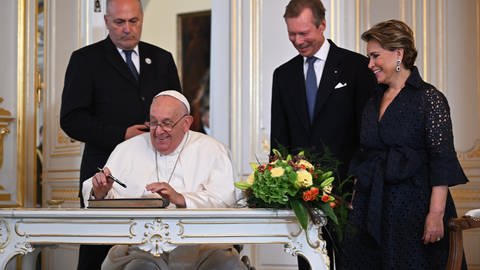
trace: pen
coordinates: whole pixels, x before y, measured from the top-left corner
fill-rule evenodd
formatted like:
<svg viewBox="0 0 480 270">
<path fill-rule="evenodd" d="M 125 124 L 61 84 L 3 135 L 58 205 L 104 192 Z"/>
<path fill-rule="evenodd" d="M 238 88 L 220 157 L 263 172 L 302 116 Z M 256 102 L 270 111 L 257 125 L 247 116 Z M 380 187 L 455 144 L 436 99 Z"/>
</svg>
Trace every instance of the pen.
<svg viewBox="0 0 480 270">
<path fill-rule="evenodd" d="M 126 184 L 125 184 L 110 174 L 105 176 L 108 178 L 109 178 L 114 181 L 120 185 L 125 188 L 127 188 Z M 97 168 L 100 172 L 104 173 L 104 170 L 101 168 L 97 167 Z"/>
</svg>

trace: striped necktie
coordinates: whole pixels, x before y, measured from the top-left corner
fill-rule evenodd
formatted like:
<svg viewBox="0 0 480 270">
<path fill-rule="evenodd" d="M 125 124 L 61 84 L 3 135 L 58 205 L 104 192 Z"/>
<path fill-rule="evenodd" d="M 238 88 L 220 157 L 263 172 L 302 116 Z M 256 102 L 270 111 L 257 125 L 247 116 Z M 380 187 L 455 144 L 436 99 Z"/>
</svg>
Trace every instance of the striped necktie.
<svg viewBox="0 0 480 270">
<path fill-rule="evenodd" d="M 125 55 L 127 65 L 129 68 L 136 81 L 138 82 L 139 78 L 139 75 L 137 70 L 131 58 L 131 57 L 133 50 L 123 50 L 123 51 Z"/>
<path fill-rule="evenodd" d="M 307 58 L 307 62 L 308 66 L 305 85 L 306 85 L 306 93 L 308 108 L 308 110 L 310 118 L 310 122 L 313 122 L 315 105 L 318 88 L 315 70 L 314 68 L 314 64 L 317 59 L 316 57 L 312 56 Z"/>
</svg>

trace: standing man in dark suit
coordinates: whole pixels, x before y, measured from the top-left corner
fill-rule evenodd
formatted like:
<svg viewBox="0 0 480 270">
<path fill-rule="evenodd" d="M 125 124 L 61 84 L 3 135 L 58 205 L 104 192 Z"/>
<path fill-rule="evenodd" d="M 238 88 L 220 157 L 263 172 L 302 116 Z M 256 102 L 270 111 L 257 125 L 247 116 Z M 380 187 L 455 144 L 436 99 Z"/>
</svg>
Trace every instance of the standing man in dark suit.
<svg viewBox="0 0 480 270">
<path fill-rule="evenodd" d="M 154 96 L 164 90 L 172 89 L 181 90 L 177 69 L 171 53 L 153 45 L 140 42 L 143 20 L 143 12 L 141 0 L 107 0 L 106 11 L 104 18 L 109 34 L 106 39 L 78 50 L 72 53 L 66 72 L 62 100 L 60 124 L 62 128 L 70 137 L 85 143 L 80 172 L 80 190 L 83 181 L 94 175 L 97 171 L 97 167 L 103 167 L 110 154 L 116 145 L 123 141 L 147 131 L 145 123 L 149 118 L 149 107 Z M 78 269 L 99 269 L 109 247 L 105 246 L 95 246 L 81 245 L 80 250 Z M 79 199 L 83 208 L 83 198 Z"/>
<path fill-rule="evenodd" d="M 331 40 L 326 41 L 324 34 L 326 28 L 325 9 L 320 0 L 291 0 L 287 6 L 284 16 L 287 27 L 289 39 L 300 54 L 275 69 L 273 77 L 271 116 L 271 148 L 285 147 L 290 151 L 304 149 L 322 155 L 327 148 L 341 163 L 338 169 L 338 177 L 344 179 L 352 156 L 359 144 L 359 129 L 362 110 L 376 82 L 373 74 L 367 67 L 368 59 L 358 54 L 336 46 Z M 299 256 L 299 269 L 309 269 L 308 263 Z"/>
</svg>

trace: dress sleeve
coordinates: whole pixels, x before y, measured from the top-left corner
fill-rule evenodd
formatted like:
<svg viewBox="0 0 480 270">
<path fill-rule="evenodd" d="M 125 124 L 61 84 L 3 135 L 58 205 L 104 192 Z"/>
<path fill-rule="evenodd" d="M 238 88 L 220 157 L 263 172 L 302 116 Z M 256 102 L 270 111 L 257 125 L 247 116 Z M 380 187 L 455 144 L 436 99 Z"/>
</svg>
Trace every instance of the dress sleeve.
<svg viewBox="0 0 480 270">
<path fill-rule="evenodd" d="M 454 148 L 452 126 L 449 106 L 444 94 L 432 87 L 426 91 L 424 107 L 426 112 L 425 117 L 426 124 L 425 128 L 426 136 L 426 142 L 428 149 L 430 161 L 430 186 L 446 185 L 451 186 L 467 183 L 468 181 L 459 162 Z"/>
</svg>

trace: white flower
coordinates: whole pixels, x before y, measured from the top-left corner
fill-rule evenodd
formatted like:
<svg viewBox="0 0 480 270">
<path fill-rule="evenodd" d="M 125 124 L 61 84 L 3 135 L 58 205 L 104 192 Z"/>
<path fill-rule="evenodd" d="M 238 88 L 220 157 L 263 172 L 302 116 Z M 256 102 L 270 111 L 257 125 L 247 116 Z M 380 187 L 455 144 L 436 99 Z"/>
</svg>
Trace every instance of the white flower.
<svg viewBox="0 0 480 270">
<path fill-rule="evenodd" d="M 312 175 L 306 170 L 303 169 L 296 171 L 297 175 L 297 184 L 302 187 L 310 187 L 313 183 L 312 179 L 313 179 Z"/>
<path fill-rule="evenodd" d="M 332 192 L 333 186 L 334 185 L 330 184 L 326 186 L 323 188 L 323 191 L 329 194 Z"/>
<path fill-rule="evenodd" d="M 271 176 L 274 177 L 280 177 L 284 175 L 284 169 L 281 167 L 276 167 L 271 170 Z"/>
<path fill-rule="evenodd" d="M 302 159 L 303 160 L 299 160 L 296 164 L 297 166 L 301 166 L 303 165 L 305 169 L 310 170 L 310 169 L 314 169 L 314 167 L 311 163 L 307 161 Z"/>
</svg>

